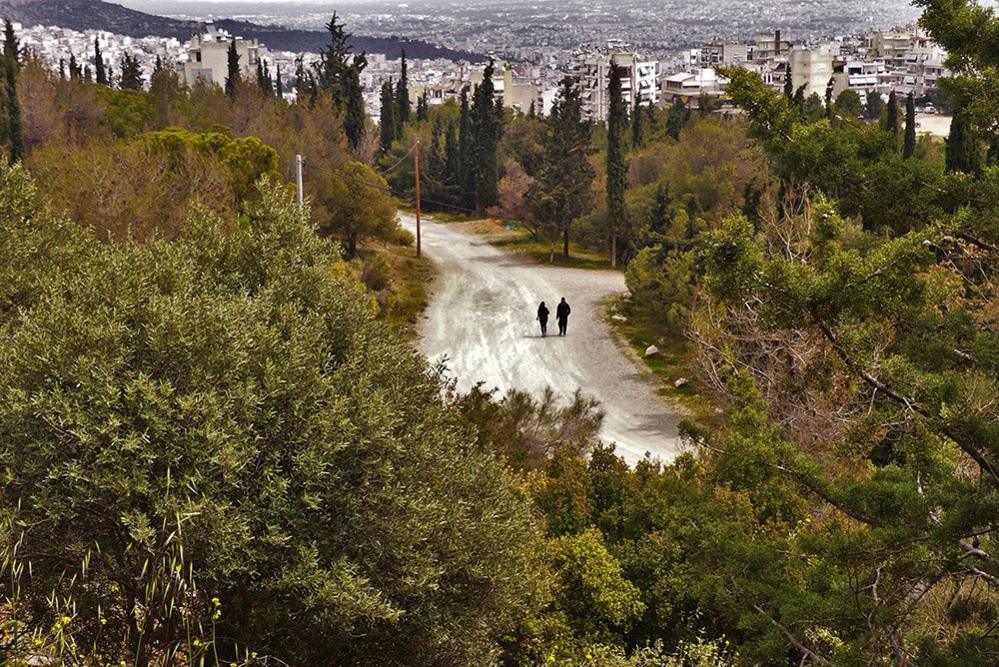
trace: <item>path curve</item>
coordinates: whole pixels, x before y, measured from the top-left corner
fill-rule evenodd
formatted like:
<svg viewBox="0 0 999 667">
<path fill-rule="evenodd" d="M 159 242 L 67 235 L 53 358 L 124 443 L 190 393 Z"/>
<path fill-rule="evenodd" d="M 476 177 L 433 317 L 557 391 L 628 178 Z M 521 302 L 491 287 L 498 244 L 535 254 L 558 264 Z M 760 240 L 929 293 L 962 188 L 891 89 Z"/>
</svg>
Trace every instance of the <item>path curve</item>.
<svg viewBox="0 0 999 667">
<path fill-rule="evenodd" d="M 618 453 L 633 464 L 647 453 L 670 461 L 678 451 L 677 424 L 683 415 L 656 392 L 655 383 L 641 363 L 618 345 L 603 312 L 607 298 L 627 292 L 623 275 L 617 272 L 544 266 L 493 246 L 481 236 L 460 230 L 461 225 L 426 220 L 422 222 L 422 249 L 439 268 L 427 311 L 419 329 L 422 350 L 433 363 L 445 357 L 449 374 L 463 391 L 481 381 L 504 392 L 511 387 L 537 394 L 548 385 L 564 396 L 578 389 L 600 400 L 606 415 L 600 437 L 616 444 Z M 566 338 L 558 338 L 554 315 L 556 304 L 563 295 L 573 307 Z M 541 338 L 535 315 L 538 303 L 544 299 L 552 313 L 548 337 Z M 410 214 L 399 214 L 403 227 L 415 232 L 415 220 Z"/>
</svg>

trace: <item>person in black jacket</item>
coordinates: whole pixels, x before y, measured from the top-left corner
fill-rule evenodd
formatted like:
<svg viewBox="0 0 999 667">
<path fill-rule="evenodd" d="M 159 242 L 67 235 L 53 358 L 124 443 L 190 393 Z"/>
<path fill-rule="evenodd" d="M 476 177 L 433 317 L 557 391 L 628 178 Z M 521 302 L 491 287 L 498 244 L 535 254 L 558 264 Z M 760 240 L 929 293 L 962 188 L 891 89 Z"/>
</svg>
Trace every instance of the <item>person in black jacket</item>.
<svg viewBox="0 0 999 667">
<path fill-rule="evenodd" d="M 568 318 L 571 312 L 571 308 L 563 296 L 557 308 L 556 314 L 559 330 L 559 335 L 562 336 L 566 335 L 567 324 Z"/>
<path fill-rule="evenodd" d="M 539 321 L 541 328 L 542 336 L 546 336 L 547 330 L 547 324 L 550 312 L 543 301 L 538 308 L 536 319 Z"/>
</svg>

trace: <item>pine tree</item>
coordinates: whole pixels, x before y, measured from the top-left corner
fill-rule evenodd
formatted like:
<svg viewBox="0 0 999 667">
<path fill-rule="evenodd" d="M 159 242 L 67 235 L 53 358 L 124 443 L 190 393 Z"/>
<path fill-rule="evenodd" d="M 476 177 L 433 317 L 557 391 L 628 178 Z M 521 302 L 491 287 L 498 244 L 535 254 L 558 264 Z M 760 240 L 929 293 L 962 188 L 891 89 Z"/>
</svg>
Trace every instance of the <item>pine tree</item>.
<svg viewBox="0 0 999 667">
<path fill-rule="evenodd" d="M 237 90 L 241 82 L 241 74 L 239 62 L 240 58 L 237 49 L 235 40 L 232 40 L 229 45 L 227 53 L 227 73 L 224 86 L 226 94 L 232 99 L 235 95 Z"/>
<path fill-rule="evenodd" d="M 95 37 L 94 42 L 96 77 L 96 82 L 101 85 L 108 85 L 109 81 L 107 74 L 103 57 L 101 51 L 98 38 Z"/>
<path fill-rule="evenodd" d="M 590 208 L 590 189 L 595 174 L 587 156 L 592 152 L 590 124 L 583 119 L 581 94 L 571 77 L 562 79 L 559 97 L 545 123 L 545 132 L 542 142 L 542 162 L 538 175 L 526 194 L 534 218 L 552 242 L 552 255 L 554 255 L 554 243 L 558 236 L 562 236 L 562 255 L 569 258 L 571 224 Z"/>
<path fill-rule="evenodd" d="M 403 128 L 406 123 L 409 122 L 410 112 L 410 106 L 408 80 L 408 70 L 405 51 L 404 48 L 401 52 L 401 73 L 396 89 L 396 112 L 397 138 L 402 138 Z"/>
<path fill-rule="evenodd" d="M 119 87 L 126 90 L 142 90 L 144 86 L 142 75 L 141 66 L 137 56 L 133 56 L 129 54 L 125 54 L 122 58 L 120 66 L 121 69 Z"/>
<path fill-rule="evenodd" d="M 471 210 L 475 208 L 475 141 L 471 114 L 468 101 L 467 88 L 461 91 L 460 102 L 459 133 L 459 194 L 461 207 Z"/>
<path fill-rule="evenodd" d="M 631 120 L 631 142 L 633 148 L 637 148 L 643 145 L 644 141 L 644 137 L 643 116 L 640 96 L 636 93 Z"/>
<path fill-rule="evenodd" d="M 317 78 L 317 86 L 331 95 L 335 106 L 342 115 L 344 130 L 350 145 L 354 150 L 359 145 L 365 130 L 365 111 L 360 76 L 367 64 L 365 53 L 352 55 L 348 42 L 350 35 L 334 13 L 326 28 L 329 35 L 329 43 L 320 51 L 320 60 L 314 66 Z"/>
<path fill-rule="evenodd" d="M 498 169 L 498 146 L 500 131 L 499 117 L 496 110 L 494 85 L 492 79 L 495 69 L 494 61 L 491 59 L 484 70 L 482 81 L 474 91 L 471 111 L 474 137 L 475 197 L 476 211 L 481 215 L 486 208 L 495 204 L 497 199 Z"/>
<path fill-rule="evenodd" d="M 623 70 L 612 61 L 610 66 L 609 105 L 607 125 L 608 143 L 606 154 L 606 164 L 607 180 L 606 189 L 607 219 L 611 243 L 611 258 L 612 266 L 616 266 L 618 251 L 617 239 L 619 231 L 626 228 L 625 192 L 627 187 L 627 167 L 624 151 L 625 134 L 627 129 L 627 107 L 623 98 L 622 87 Z"/>
<path fill-rule="evenodd" d="M 391 80 L 382 83 L 380 95 L 381 110 L 380 123 L 380 149 L 383 155 L 389 152 L 393 143 L 397 136 L 396 131 L 395 108 L 395 99 Z"/>
</svg>

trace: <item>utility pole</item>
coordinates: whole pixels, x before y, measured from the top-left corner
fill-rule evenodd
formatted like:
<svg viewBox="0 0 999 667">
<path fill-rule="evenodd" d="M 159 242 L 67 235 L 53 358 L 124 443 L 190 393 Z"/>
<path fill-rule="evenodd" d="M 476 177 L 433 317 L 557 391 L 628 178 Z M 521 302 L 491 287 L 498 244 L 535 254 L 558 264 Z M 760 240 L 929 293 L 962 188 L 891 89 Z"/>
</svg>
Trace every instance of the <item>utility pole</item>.
<svg viewBox="0 0 999 667">
<path fill-rule="evenodd" d="M 415 183 L 415 196 L 416 200 L 415 207 L 416 229 L 416 254 L 417 258 L 421 258 L 421 199 L 420 176 L 420 139 L 416 140 L 414 159 Z"/>
<path fill-rule="evenodd" d="M 297 203 L 301 211 L 304 210 L 303 170 L 303 160 L 302 155 L 298 154 L 296 157 L 296 175 L 297 197 Z"/>
</svg>

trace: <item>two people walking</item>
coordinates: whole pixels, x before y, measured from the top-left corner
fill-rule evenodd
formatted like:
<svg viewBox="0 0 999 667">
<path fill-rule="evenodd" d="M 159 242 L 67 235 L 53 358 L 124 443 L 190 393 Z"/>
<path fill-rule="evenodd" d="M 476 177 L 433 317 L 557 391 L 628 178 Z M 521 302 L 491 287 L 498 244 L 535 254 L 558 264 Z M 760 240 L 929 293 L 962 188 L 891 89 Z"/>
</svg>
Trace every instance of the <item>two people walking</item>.
<svg viewBox="0 0 999 667">
<path fill-rule="evenodd" d="M 565 336 L 567 329 L 567 323 L 571 310 L 569 305 L 563 296 L 556 310 L 556 318 L 559 330 L 559 336 Z M 543 337 L 547 335 L 547 324 L 550 312 L 544 301 L 538 306 L 537 317 L 541 327 L 541 332 Z"/>
</svg>

